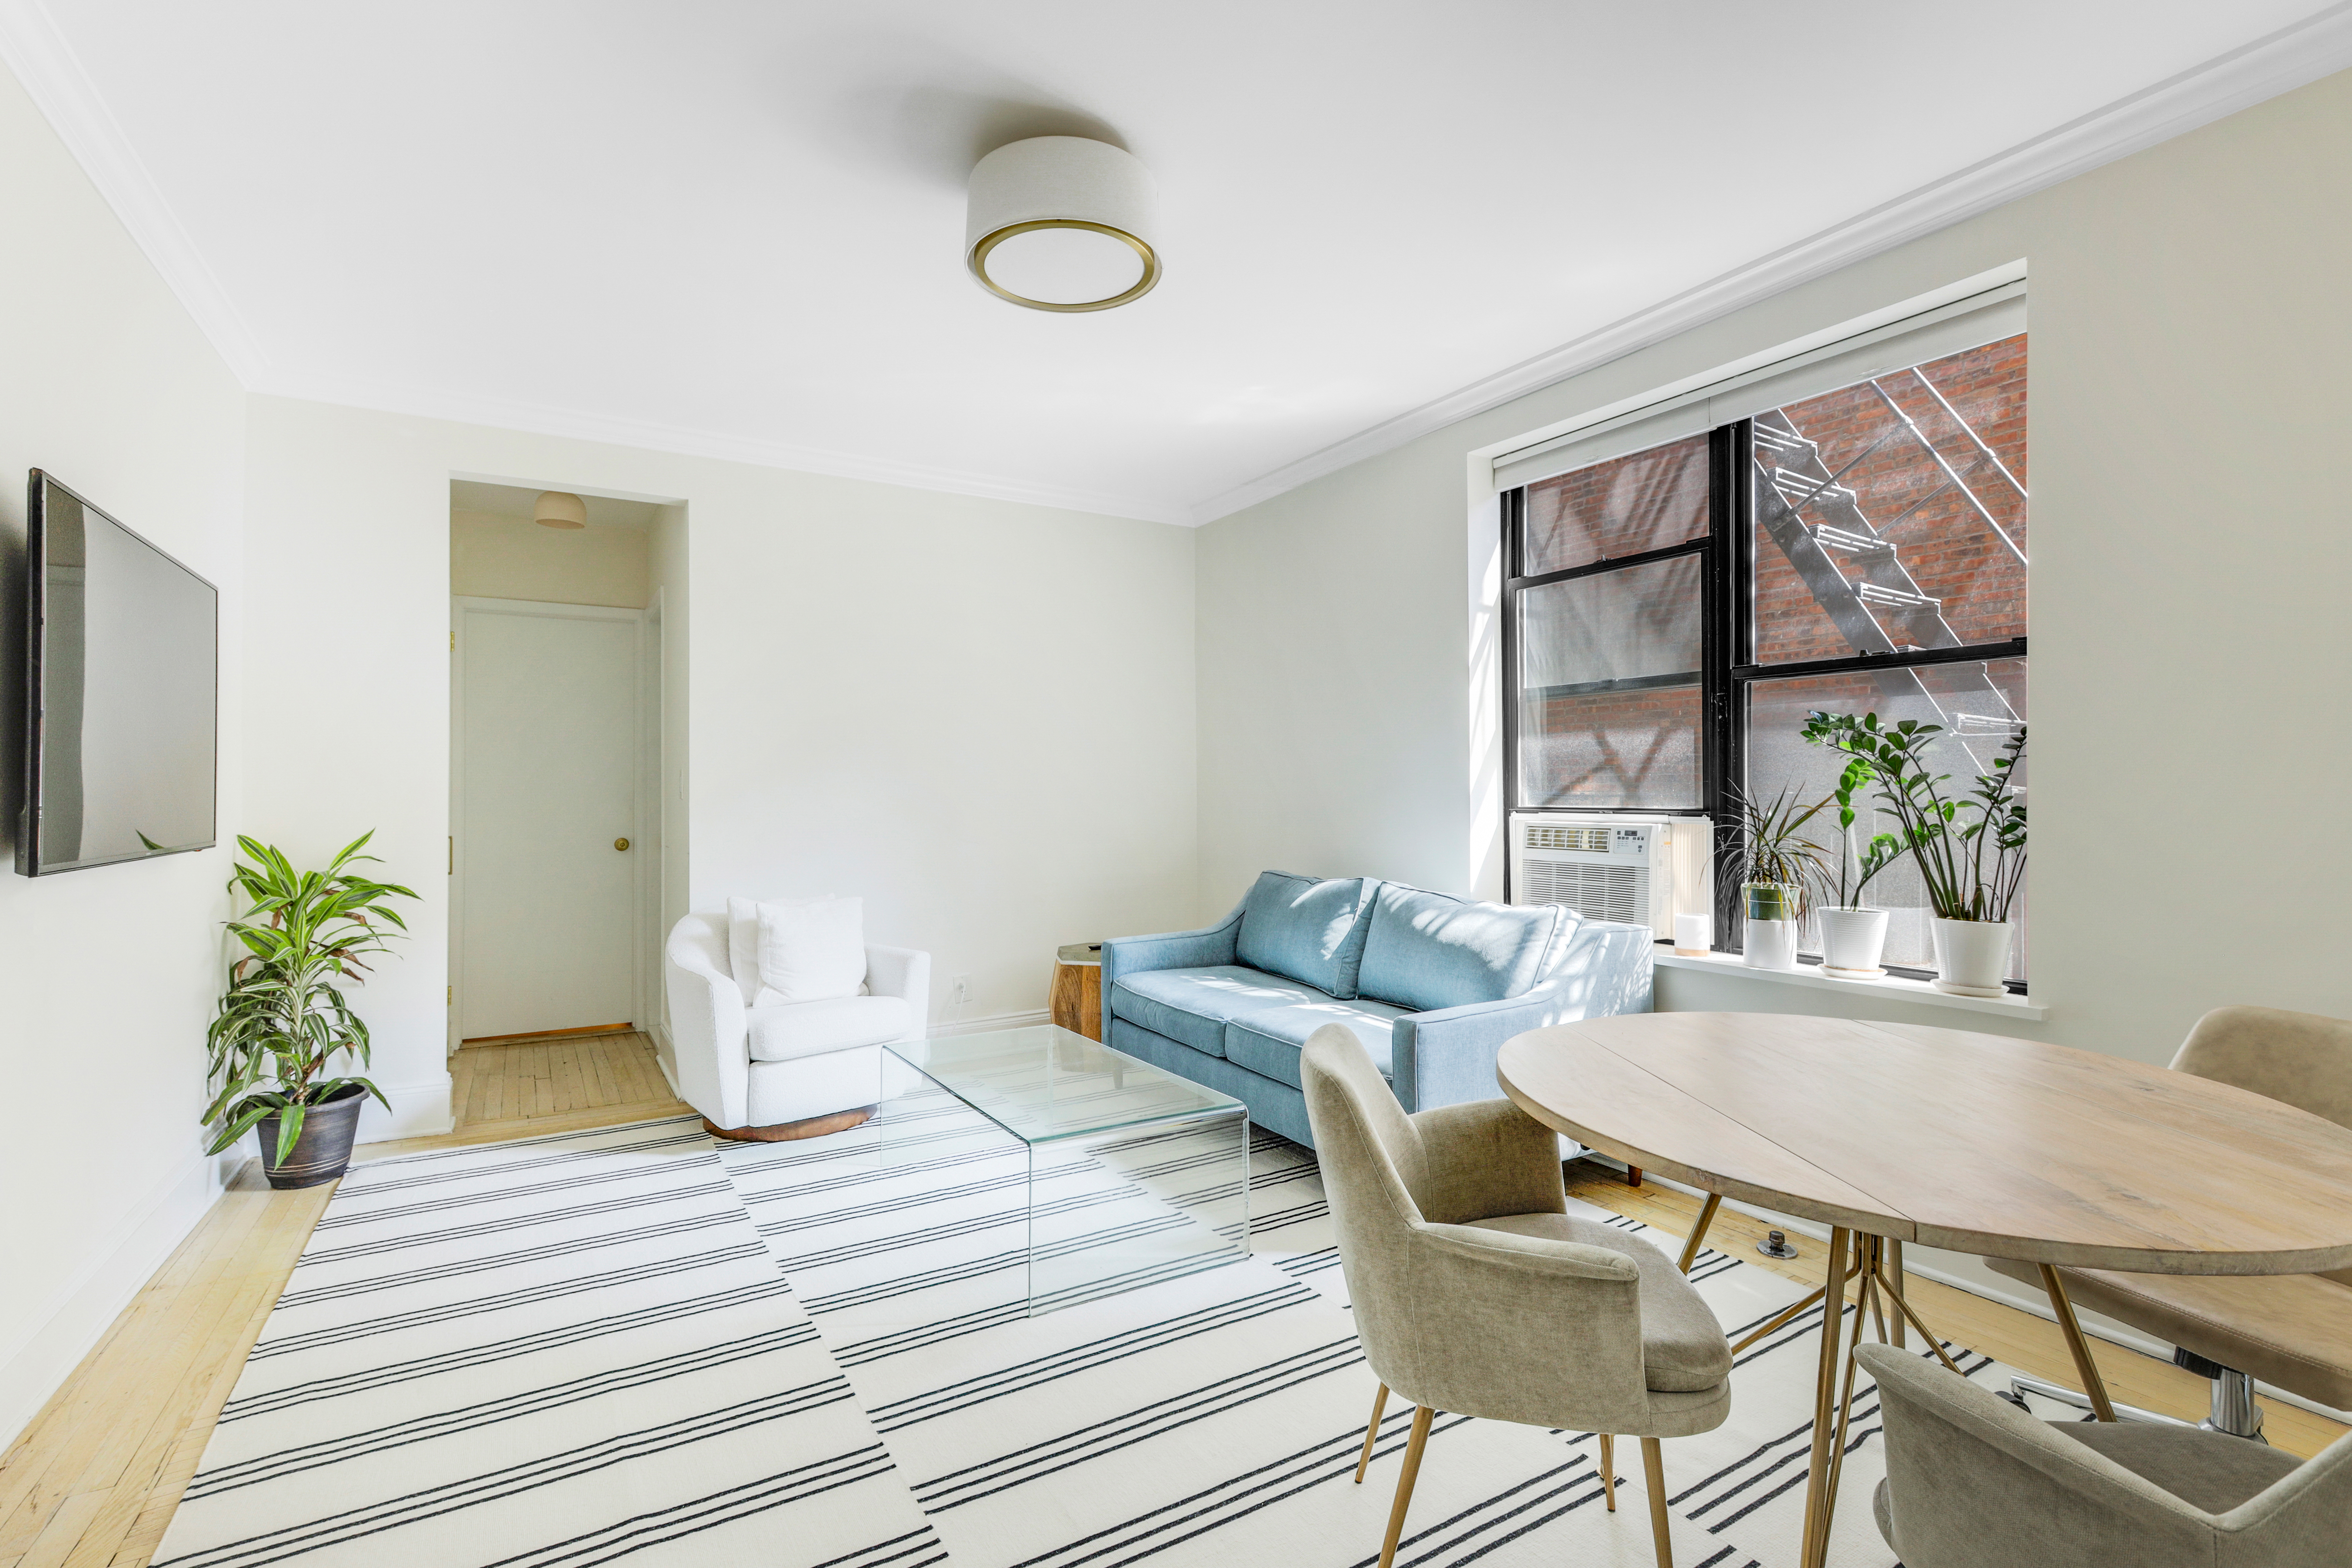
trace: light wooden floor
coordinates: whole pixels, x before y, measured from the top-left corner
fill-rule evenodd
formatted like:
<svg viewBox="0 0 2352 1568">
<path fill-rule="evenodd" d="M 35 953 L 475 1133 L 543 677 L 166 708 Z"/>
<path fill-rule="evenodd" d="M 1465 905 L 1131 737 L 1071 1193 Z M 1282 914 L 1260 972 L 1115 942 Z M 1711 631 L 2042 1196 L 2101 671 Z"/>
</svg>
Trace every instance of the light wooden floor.
<svg viewBox="0 0 2352 1568">
<path fill-rule="evenodd" d="M 147 1564 L 210 1436 L 215 1418 L 333 1187 L 276 1194 L 269 1189 L 255 1159 L 152 1279 L 0 1461 L 0 1566 L 17 1568 Z"/>
<path fill-rule="evenodd" d="M 2074 1388 L 2080 1384 L 2055 1324 L 1981 1297 L 1915 1276 L 1907 1279 L 1904 1295 L 1938 1335 L 1982 1352 L 2026 1373 Z M 2093 1337 L 2089 1342 L 2112 1398 L 2158 1413 L 2197 1421 L 2208 1412 L 2210 1383 L 2173 1364 Z M 1580 1161 L 1568 1166 L 1571 1195 L 1678 1236 L 1686 1236 L 1696 1216 L 1700 1200 L 1649 1182 L 1631 1189 L 1614 1173 Z M 1790 1237 L 1802 1256 L 1791 1260 L 1770 1259 L 1755 1250 L 1769 1226 L 1725 1206 L 1710 1225 L 1708 1245 L 1814 1288 L 1822 1282 L 1823 1244 L 1809 1237 Z M 2267 1439 L 2282 1450 L 2307 1458 L 2346 1433 L 2347 1426 L 2305 1410 L 2262 1397 Z"/>
<path fill-rule="evenodd" d="M 253 1160 L 0 1460 L 0 1568 L 143 1568 L 150 1561 L 246 1359 L 335 1186 L 273 1193 Z M 646 1036 L 635 1032 L 533 1044 L 468 1047 L 451 1061 L 458 1126 L 449 1134 L 360 1146 L 358 1160 L 691 1113 L 667 1091 Z"/>
<path fill-rule="evenodd" d="M 641 1031 L 626 1031 L 597 1036 L 578 1036 L 499 1045 L 468 1045 L 451 1058 L 456 1134 L 471 1142 L 575 1129 L 555 1122 L 592 1115 L 588 1126 L 683 1113 L 688 1109 L 674 1097 L 656 1063 L 653 1041 Z"/>
</svg>

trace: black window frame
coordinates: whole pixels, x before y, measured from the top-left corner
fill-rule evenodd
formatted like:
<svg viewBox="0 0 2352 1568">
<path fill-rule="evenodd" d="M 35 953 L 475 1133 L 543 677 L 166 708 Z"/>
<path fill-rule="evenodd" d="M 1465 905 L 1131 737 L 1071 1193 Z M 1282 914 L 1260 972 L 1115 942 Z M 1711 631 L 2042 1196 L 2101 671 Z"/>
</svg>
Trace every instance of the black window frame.
<svg viewBox="0 0 2352 1568">
<path fill-rule="evenodd" d="M 1993 642 L 1762 665 L 1754 660 L 1754 508 L 1753 421 L 1743 418 L 1708 430 L 1710 500 L 1707 534 L 1685 543 L 1524 576 L 1528 485 L 1502 492 L 1500 511 L 1504 573 L 1500 609 L 1506 813 L 1567 809 L 1600 815 L 1707 817 L 1712 825 L 1717 862 L 1737 847 L 1738 830 L 1735 784 L 1746 774 L 1748 687 L 1757 682 L 1946 664 L 2026 658 L 2025 636 Z M 1525 802 L 1520 751 L 1519 594 L 1527 590 L 1691 555 L 1701 556 L 1701 805 L 1696 807 L 1606 806 L 1534 805 Z M 1713 951 L 1730 953 L 1744 952 L 1741 909 L 1736 890 L 1717 879 Z M 1933 969 L 1887 965 L 1888 974 L 1920 980 L 1934 978 Z M 2027 983 L 2011 979 L 2006 987 L 2024 995 Z M 1800 962 L 1819 964 L 1818 955 L 1803 954 Z"/>
</svg>

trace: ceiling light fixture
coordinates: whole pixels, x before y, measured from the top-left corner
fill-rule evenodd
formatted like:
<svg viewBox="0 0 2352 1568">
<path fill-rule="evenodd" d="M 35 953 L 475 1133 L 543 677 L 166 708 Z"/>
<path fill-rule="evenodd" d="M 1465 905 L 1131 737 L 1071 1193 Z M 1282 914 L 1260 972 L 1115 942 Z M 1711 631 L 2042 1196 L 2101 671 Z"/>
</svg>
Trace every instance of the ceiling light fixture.
<svg viewBox="0 0 2352 1568">
<path fill-rule="evenodd" d="M 970 177 L 966 254 L 969 268 L 984 288 L 1015 304 L 1041 310 L 1069 313 L 1107 310 L 1138 300 L 1158 283 L 1162 268 L 1150 236 L 1156 231 L 1156 188 L 1150 172 L 1131 154 L 1106 142 L 1075 136 L 1045 136 L 1013 142 L 982 157 Z"/>
<path fill-rule="evenodd" d="M 586 509 L 583 498 L 572 492 L 541 492 L 537 499 L 534 519 L 541 526 L 558 529 L 581 529 L 586 526 Z"/>
</svg>

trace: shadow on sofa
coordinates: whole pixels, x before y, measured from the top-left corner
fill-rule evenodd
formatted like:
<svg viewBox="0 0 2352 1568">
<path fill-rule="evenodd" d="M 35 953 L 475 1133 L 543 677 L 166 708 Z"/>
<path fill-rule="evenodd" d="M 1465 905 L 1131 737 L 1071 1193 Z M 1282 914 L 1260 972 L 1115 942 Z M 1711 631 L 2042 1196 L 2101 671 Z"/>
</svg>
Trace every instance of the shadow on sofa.
<svg viewBox="0 0 2352 1568">
<path fill-rule="evenodd" d="M 1546 1025 L 1653 1008 L 1653 933 L 1647 927 L 1585 920 L 1560 906 L 1517 907 L 1475 902 L 1372 879 L 1322 879 L 1269 870 L 1224 920 L 1205 930 L 1115 939 L 1102 947 L 1107 1044 L 1244 1101 L 1257 1124 L 1311 1146 L 1299 1070 L 1300 1047 L 1318 1027 L 1337 1022 L 1354 1032 L 1407 1112 L 1499 1096 L 1494 1068 L 1501 1046 L 1513 1036 Z"/>
</svg>

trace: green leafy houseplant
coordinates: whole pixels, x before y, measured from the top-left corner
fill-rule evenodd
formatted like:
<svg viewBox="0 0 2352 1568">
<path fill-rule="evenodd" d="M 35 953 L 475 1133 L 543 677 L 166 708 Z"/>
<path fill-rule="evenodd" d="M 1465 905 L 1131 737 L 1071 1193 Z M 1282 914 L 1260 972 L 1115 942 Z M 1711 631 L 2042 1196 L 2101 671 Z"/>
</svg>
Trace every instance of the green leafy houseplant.
<svg viewBox="0 0 2352 1568">
<path fill-rule="evenodd" d="M 1741 819 L 1739 837 L 1731 854 L 1730 875 L 1743 888 L 1746 917 L 1751 920 L 1802 920 L 1811 909 L 1814 895 L 1827 886 L 1826 847 L 1803 835 L 1804 826 L 1828 805 L 1827 799 L 1806 805 L 1790 785 L 1766 803 L 1743 794 L 1736 797 Z"/>
<path fill-rule="evenodd" d="M 1866 885 L 1904 854 L 1903 842 L 1893 833 L 1877 833 L 1857 847 L 1852 830 L 1859 814 L 1854 804 L 1856 794 L 1877 778 L 1874 764 L 1861 756 L 1850 756 L 1832 797 L 1837 805 L 1840 842 L 1836 860 L 1835 909 L 1858 909 Z"/>
<path fill-rule="evenodd" d="M 1878 798 L 1898 822 L 1901 851 L 1910 854 L 1919 868 L 1932 910 L 1940 919 L 1976 922 L 2006 922 L 2022 884 L 2027 860 L 2027 809 L 2016 791 L 2016 769 L 2025 754 L 2027 736 L 2021 725 L 2007 739 L 1988 772 L 1976 775 L 1965 795 L 1955 798 L 1944 791 L 1952 775 L 1936 772 L 1925 753 L 1944 727 L 1908 720 L 1883 726 L 1874 712 L 1858 716 L 1813 711 L 1801 735 L 1809 742 L 1830 746 L 1850 757 L 1845 777 L 1858 787 L 1857 764 L 1877 786 Z"/>
<path fill-rule="evenodd" d="M 297 872 L 280 850 L 239 835 L 241 855 L 228 885 L 252 905 L 226 927 L 247 952 L 233 964 L 217 1016 L 208 1028 L 209 1082 L 221 1085 L 202 1120 L 217 1130 L 206 1152 L 223 1152 L 258 1122 L 278 1119 L 274 1167 L 292 1152 L 309 1111 L 351 1090 L 372 1095 L 390 1108 L 381 1090 L 365 1078 L 327 1076 L 331 1059 L 346 1052 L 364 1069 L 371 1055 L 367 1026 L 352 1009 L 342 987 L 359 982 L 367 969 L 362 955 L 388 952 L 384 938 L 406 928 L 386 900 L 417 895 L 404 887 L 372 880 L 351 868 L 377 858 L 361 853 L 372 832 L 346 846 L 323 870 Z"/>
</svg>

